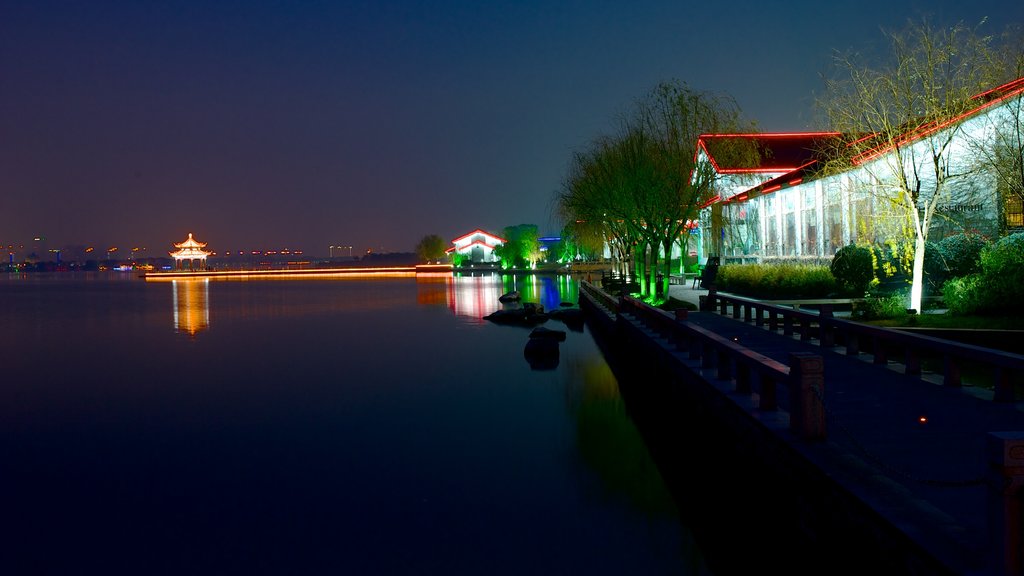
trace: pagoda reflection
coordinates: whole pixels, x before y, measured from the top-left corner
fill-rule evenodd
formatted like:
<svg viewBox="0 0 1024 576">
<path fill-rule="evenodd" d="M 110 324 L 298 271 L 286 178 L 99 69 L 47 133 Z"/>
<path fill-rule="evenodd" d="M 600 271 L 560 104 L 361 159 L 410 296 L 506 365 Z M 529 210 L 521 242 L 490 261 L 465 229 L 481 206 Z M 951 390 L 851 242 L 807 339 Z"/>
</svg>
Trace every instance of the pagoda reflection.
<svg viewBox="0 0 1024 576">
<path fill-rule="evenodd" d="M 199 332 L 209 329 L 209 278 L 189 278 L 187 279 L 176 279 L 172 281 L 174 325 L 176 331 L 186 333 L 193 337 Z"/>
</svg>

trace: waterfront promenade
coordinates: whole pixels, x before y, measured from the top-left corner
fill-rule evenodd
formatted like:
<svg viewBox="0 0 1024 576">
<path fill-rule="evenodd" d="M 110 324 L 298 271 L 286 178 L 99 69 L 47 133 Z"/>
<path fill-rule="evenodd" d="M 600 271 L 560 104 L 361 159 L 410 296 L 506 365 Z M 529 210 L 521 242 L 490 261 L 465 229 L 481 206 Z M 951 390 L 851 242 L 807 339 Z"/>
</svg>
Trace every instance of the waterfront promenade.
<svg viewBox="0 0 1024 576">
<path fill-rule="evenodd" d="M 806 441 L 789 432 L 785 386 L 781 386 L 778 412 L 758 411 L 756 402 L 736 390 L 735 382 L 717 379 L 713 368 L 706 367 L 630 314 L 618 314 L 617 333 L 627 330 L 632 341 L 645 337 L 676 361 L 691 383 L 700 381 L 743 410 L 760 431 L 786 445 L 797 461 L 811 465 L 853 501 L 859 502 L 893 531 L 874 530 L 880 547 L 916 549 L 915 553 L 887 552 L 904 574 L 1022 574 L 1020 531 L 1005 541 L 1003 531 L 1008 524 L 1020 527 L 1021 476 L 1005 477 L 1006 469 L 992 465 L 1002 458 L 1001 449 L 1024 438 L 1024 411 L 1020 402 L 994 402 L 986 392 L 968 387 L 947 387 L 904 375 L 897 363 L 873 364 L 869 355 L 848 356 L 838 347 L 823 348 L 818 342 L 805 340 L 711 311 L 688 312 L 686 321 L 785 365 L 794 353 L 821 355 L 824 368 L 823 402 L 828 436 L 822 441 Z M 787 496 L 759 491 L 774 484 L 763 480 L 753 461 L 745 471 L 742 465 L 731 468 L 751 477 L 736 483 L 737 489 L 759 492 L 749 505 L 749 514 L 758 516 L 759 505 L 776 519 L 776 525 L 813 532 L 827 510 L 809 509 L 834 505 L 836 517 L 850 512 L 840 496 L 824 504 L 814 501 L 816 489 L 795 486 L 789 506 L 767 503 Z M 826 534 L 816 534 L 808 539 L 820 547 L 817 554 L 809 549 L 806 556 L 836 564 L 821 567 L 821 573 L 850 573 L 851 566 L 872 566 L 868 552 L 851 543 L 848 549 Z M 698 304 L 707 291 L 676 284 L 669 296 Z M 655 453 L 691 451 L 695 446 L 656 439 Z M 667 471 L 670 481 L 689 481 L 692 471 Z M 700 411 L 681 406 L 676 418 L 702 418 Z M 674 395 L 670 390 L 653 401 L 663 403 Z M 1009 433 L 1009 444 L 998 442 L 998 433 Z M 794 473 L 789 481 L 800 482 L 804 476 Z M 1017 465 L 1024 465 L 1024 455 L 1017 454 Z"/>
</svg>

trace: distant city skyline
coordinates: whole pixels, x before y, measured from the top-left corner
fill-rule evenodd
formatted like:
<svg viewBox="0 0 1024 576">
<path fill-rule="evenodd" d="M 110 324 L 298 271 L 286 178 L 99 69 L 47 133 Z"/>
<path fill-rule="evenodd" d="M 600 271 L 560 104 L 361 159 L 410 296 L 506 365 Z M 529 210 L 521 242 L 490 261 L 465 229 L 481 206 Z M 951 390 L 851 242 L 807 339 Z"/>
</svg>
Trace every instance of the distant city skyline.
<svg viewBox="0 0 1024 576">
<path fill-rule="evenodd" d="M 191 232 L 218 251 L 285 249 L 326 257 L 334 246 L 353 246 L 353 252 L 409 252 L 424 235 L 436 234 L 448 240 L 476 227 L 498 233 L 506 226 L 535 223 L 543 235 L 560 232 L 551 208 L 572 154 L 615 128 L 621 113 L 658 82 L 672 80 L 735 98 L 745 116 L 766 132 L 827 129 L 815 116 L 814 102 L 835 51 L 883 51 L 882 26 L 893 30 L 927 15 L 938 25 L 986 23 L 990 33 L 1024 21 L 1024 4 L 1018 0 L 981 3 L 938 1 L 789 2 L 785 6 L 742 0 L 722 6 L 663 1 L 474 3 L 448 0 L 427 4 L 412 1 L 267 3 L 185 2 L 157 5 L 112 0 L 81 3 L 43 0 L 6 4 L 0 12 L 0 75 L 0 244 L 21 246 L 40 236 L 59 248 L 74 245 L 165 253 Z"/>
</svg>

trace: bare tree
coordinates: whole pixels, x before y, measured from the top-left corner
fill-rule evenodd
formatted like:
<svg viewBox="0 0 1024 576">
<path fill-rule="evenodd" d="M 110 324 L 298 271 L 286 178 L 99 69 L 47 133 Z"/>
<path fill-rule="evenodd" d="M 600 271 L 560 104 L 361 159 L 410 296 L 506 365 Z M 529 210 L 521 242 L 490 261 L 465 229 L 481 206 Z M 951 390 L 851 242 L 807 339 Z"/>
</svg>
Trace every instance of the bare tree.
<svg viewBox="0 0 1024 576">
<path fill-rule="evenodd" d="M 1024 25 L 1010 25 L 1001 36 L 990 64 L 990 85 L 1001 87 L 991 92 L 995 98 L 1003 98 L 1000 113 L 988 115 L 986 129 L 970 141 L 972 160 L 985 169 L 994 177 L 1000 200 L 999 207 L 999 233 L 1004 234 L 1011 230 L 1024 229 L 1024 101 L 1020 92 L 1024 87 Z"/>
<path fill-rule="evenodd" d="M 874 69 L 856 54 L 836 55 L 836 62 L 844 77 L 826 81 L 827 95 L 820 103 L 834 128 L 852 137 L 848 145 L 826 162 L 826 170 L 848 175 L 853 194 L 869 194 L 876 198 L 874 210 L 891 209 L 891 229 L 907 235 L 913 244 L 910 308 L 921 310 L 925 244 L 933 224 L 940 215 L 940 206 L 952 202 L 955 195 L 971 192 L 964 185 L 979 167 L 973 164 L 957 161 L 954 145 L 961 140 L 964 123 L 956 121 L 978 105 L 971 99 L 990 83 L 991 39 L 979 33 L 983 23 L 971 28 L 961 24 L 948 28 L 936 28 L 926 20 L 910 23 L 903 31 L 883 31 L 892 48 L 889 61 Z M 871 226 L 881 225 L 881 214 L 874 215 Z"/>
</svg>

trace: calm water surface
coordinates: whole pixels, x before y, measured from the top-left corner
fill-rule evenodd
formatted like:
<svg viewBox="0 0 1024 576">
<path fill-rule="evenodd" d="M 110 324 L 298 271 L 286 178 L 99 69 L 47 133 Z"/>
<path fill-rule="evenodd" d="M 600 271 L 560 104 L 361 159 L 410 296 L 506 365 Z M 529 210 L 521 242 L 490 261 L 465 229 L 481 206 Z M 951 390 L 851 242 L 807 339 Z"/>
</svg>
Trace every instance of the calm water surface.
<svg viewBox="0 0 1024 576">
<path fill-rule="evenodd" d="M 577 298 L 573 280 L 551 277 L 421 277 L 302 280 L 148 282 L 123 275 L 56 275 L 0 278 L 0 480 L 3 490 L 1 573 L 8 574 L 466 574 L 709 574 L 623 406 L 615 379 L 586 328 L 576 332 L 551 319 L 544 326 L 568 331 L 555 370 L 532 370 L 522 354 L 530 329 L 492 324 L 481 317 L 499 308 L 498 296 L 513 287 L 549 309 Z"/>
</svg>

